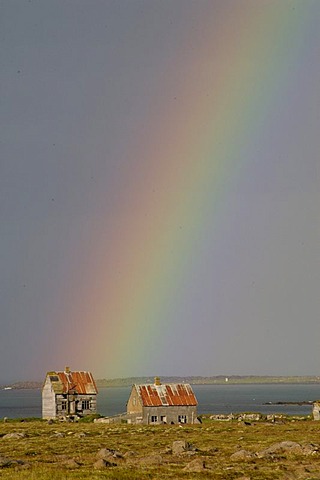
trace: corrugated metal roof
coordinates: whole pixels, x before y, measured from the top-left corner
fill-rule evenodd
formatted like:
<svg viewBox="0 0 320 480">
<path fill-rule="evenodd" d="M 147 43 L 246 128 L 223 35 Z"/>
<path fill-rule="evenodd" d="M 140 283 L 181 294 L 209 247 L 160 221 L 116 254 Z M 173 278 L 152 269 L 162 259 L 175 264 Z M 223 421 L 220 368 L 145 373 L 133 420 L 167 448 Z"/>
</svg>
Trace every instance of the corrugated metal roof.
<svg viewBox="0 0 320 480">
<path fill-rule="evenodd" d="M 134 385 L 141 399 L 143 406 L 197 406 L 197 401 L 193 391 L 189 384 L 171 384 L 163 385 L 148 384 L 144 385 Z"/>
<path fill-rule="evenodd" d="M 93 377 L 90 372 L 80 371 L 71 371 L 67 372 L 50 372 L 46 375 L 49 375 L 55 393 L 67 393 L 74 392 L 78 394 L 97 394 L 98 390 Z"/>
</svg>

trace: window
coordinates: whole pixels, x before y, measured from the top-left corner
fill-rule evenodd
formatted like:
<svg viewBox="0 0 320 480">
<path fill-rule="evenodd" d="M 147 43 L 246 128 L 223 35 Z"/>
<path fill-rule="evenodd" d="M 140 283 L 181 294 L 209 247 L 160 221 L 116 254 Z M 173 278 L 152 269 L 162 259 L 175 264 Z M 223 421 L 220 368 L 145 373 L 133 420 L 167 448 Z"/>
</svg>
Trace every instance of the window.
<svg viewBox="0 0 320 480">
<path fill-rule="evenodd" d="M 89 410 L 90 408 L 90 401 L 88 400 L 82 400 L 82 410 Z"/>
<path fill-rule="evenodd" d="M 158 416 L 154 415 L 152 415 L 151 418 L 151 423 L 157 423 L 158 421 Z"/>
<path fill-rule="evenodd" d="M 178 422 L 181 423 L 187 423 L 187 416 L 185 415 L 179 415 L 178 418 Z"/>
<path fill-rule="evenodd" d="M 166 424 L 167 422 L 167 417 L 163 415 L 160 417 L 162 423 Z"/>
<path fill-rule="evenodd" d="M 67 409 L 67 402 L 66 400 L 62 400 L 61 403 L 61 410 L 66 411 Z"/>
</svg>

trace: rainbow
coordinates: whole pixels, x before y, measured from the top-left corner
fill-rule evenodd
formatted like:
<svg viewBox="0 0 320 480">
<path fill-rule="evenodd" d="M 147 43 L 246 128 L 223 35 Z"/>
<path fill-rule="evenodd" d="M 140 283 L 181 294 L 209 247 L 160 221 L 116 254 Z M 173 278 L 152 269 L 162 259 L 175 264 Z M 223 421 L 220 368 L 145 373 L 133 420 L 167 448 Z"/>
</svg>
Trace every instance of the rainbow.
<svg viewBox="0 0 320 480">
<path fill-rule="evenodd" d="M 164 76 L 154 81 L 152 109 L 136 128 L 137 136 L 127 148 L 128 171 L 123 173 L 123 184 L 119 186 L 119 202 L 105 223 L 98 221 L 91 244 L 82 250 L 83 266 L 74 267 L 75 284 L 68 293 L 68 309 L 63 313 L 67 319 L 68 331 L 61 345 L 61 351 L 72 356 L 65 361 L 72 367 L 90 369 L 98 376 L 115 377 L 119 376 L 188 373 L 177 371 L 155 371 L 161 360 L 173 349 L 178 349 L 184 322 L 173 314 L 186 295 L 185 279 L 192 276 L 197 262 L 203 262 L 208 252 L 203 250 L 208 222 L 217 229 L 225 213 L 228 194 L 235 186 L 239 176 L 246 175 L 250 166 L 247 162 L 253 142 L 264 141 L 264 135 L 277 112 L 277 102 L 286 92 L 292 66 L 302 54 L 304 38 L 311 10 L 302 2 L 252 1 L 242 2 L 209 2 L 195 20 L 196 28 L 185 33 L 185 43 L 179 43 Z M 140 182 L 130 183 L 130 172 L 134 165 L 141 171 Z M 70 349 L 74 337 L 77 348 Z M 83 351 L 87 351 L 84 364 Z"/>
</svg>

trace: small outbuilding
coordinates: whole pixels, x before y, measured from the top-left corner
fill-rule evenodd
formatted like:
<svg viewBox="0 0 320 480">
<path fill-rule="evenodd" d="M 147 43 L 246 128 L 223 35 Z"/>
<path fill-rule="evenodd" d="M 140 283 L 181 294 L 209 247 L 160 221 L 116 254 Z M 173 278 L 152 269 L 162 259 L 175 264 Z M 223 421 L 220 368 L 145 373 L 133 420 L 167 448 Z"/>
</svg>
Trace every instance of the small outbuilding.
<svg viewBox="0 0 320 480">
<path fill-rule="evenodd" d="M 81 417 L 87 415 L 97 413 L 97 398 L 98 390 L 94 378 L 90 372 L 82 371 L 70 371 L 69 367 L 65 367 L 65 371 L 52 371 L 47 373 L 42 392 L 42 418 L 47 419 L 55 419 L 71 417 Z"/>
<path fill-rule="evenodd" d="M 161 384 L 160 379 L 156 376 L 154 384 L 133 385 L 127 405 L 127 419 L 128 423 L 152 424 L 189 424 L 198 423 L 197 416 L 197 400 L 193 391 L 189 384 Z"/>
</svg>

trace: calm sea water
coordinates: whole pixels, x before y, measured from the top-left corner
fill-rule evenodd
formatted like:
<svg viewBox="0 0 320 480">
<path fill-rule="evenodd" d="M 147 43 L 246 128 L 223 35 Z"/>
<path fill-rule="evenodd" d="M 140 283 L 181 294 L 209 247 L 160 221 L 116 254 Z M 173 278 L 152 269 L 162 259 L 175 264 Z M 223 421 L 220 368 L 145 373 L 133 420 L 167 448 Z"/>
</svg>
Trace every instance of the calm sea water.
<svg viewBox="0 0 320 480">
<path fill-rule="evenodd" d="M 312 407 L 308 405 L 268 405 L 268 402 L 287 402 L 312 401 L 320 399 L 320 385 L 304 385 L 300 384 L 290 385 L 229 385 L 197 385 L 193 386 L 199 404 L 198 409 L 199 414 L 209 413 L 216 414 L 220 413 L 257 412 L 266 414 L 271 413 L 279 413 L 291 415 L 307 415 L 311 413 Z M 6 417 L 11 418 L 41 417 L 41 390 L 0 390 L 0 418 Z M 113 387 L 111 388 L 100 388 L 98 398 L 98 413 L 107 416 L 125 412 L 131 387 Z"/>
</svg>

